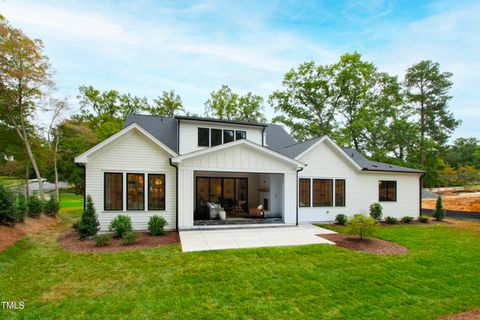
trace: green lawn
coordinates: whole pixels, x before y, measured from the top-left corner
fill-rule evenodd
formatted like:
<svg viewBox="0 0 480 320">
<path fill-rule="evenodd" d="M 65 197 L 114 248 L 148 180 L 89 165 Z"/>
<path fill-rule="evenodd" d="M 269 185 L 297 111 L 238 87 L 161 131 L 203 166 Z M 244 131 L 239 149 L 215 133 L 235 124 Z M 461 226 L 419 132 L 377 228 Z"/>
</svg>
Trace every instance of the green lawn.
<svg viewBox="0 0 480 320">
<path fill-rule="evenodd" d="M 0 185 L 3 185 L 11 187 L 21 184 L 23 181 L 15 177 L 5 176 L 0 176 Z"/>
<path fill-rule="evenodd" d="M 480 306 L 480 222 L 466 224 L 462 227 L 449 225 L 408 226 L 382 227 L 379 237 L 403 244 L 411 250 L 407 255 L 383 256 L 354 252 L 333 246 L 322 245 L 201 252 L 182 254 L 179 245 L 136 251 L 102 254 L 72 253 L 62 250 L 56 243 L 57 236 L 66 226 L 21 241 L 0 255 L 0 301 L 26 301 L 26 308 L 20 311 L 7 311 L 0 309 L 0 318 L 55 319 L 78 319 L 87 318 L 110 319 L 156 319 L 161 318 L 194 319 L 249 319 L 307 318 L 316 319 L 435 319 L 442 315 L 456 313 Z M 81 206 L 74 195 L 63 197 L 62 214 L 67 221 L 79 214 Z"/>
</svg>

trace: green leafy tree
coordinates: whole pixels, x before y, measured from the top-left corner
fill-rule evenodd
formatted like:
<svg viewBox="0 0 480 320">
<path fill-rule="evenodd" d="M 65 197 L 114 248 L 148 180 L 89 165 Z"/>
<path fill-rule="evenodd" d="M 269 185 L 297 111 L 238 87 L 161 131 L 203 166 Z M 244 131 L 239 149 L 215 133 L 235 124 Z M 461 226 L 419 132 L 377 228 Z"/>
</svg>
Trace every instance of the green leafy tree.
<svg viewBox="0 0 480 320">
<path fill-rule="evenodd" d="M 204 104 L 206 116 L 226 120 L 233 120 L 255 122 L 261 122 L 265 121 L 265 117 L 263 113 L 263 99 L 261 96 L 255 95 L 250 92 L 242 96 L 232 91 L 232 89 L 226 85 L 222 85 L 222 87 L 217 91 L 212 92 L 209 99 Z"/>
<path fill-rule="evenodd" d="M 424 165 L 426 157 L 427 140 L 431 140 L 435 146 L 443 146 L 453 131 L 460 123 L 448 109 L 448 103 L 451 98 L 448 93 L 452 86 L 451 78 L 453 73 L 447 72 L 441 72 L 439 64 L 428 60 L 424 60 L 414 65 L 408 69 L 405 77 L 404 84 L 408 106 L 417 117 L 417 124 L 420 137 L 419 146 L 419 163 Z"/>
<path fill-rule="evenodd" d="M 375 235 L 377 230 L 378 221 L 373 218 L 364 216 L 360 214 L 355 214 L 347 223 L 348 228 L 349 226 L 348 233 L 356 235 L 361 239 L 365 237 L 371 237 Z"/>
<path fill-rule="evenodd" d="M 34 118 L 37 105 L 47 89 L 52 87 L 51 72 L 48 58 L 43 52 L 44 46 L 40 40 L 28 38 L 20 29 L 13 28 L 4 17 L 0 15 L 0 113 L 2 122 L 15 129 L 23 144 L 38 181 L 40 197 L 44 201 L 44 196 L 41 172 L 31 145 L 31 138 L 34 133 L 32 129 L 32 119 Z"/>
<path fill-rule="evenodd" d="M 332 135 L 336 126 L 335 115 L 339 97 L 334 87 L 334 75 L 331 66 L 318 66 L 312 61 L 301 64 L 297 69 L 292 69 L 286 73 L 282 82 L 284 88 L 272 93 L 269 98 L 269 103 L 279 115 L 273 118 L 273 122 L 281 123 L 290 128 L 294 138 L 301 140 L 323 135 Z"/>
<path fill-rule="evenodd" d="M 454 141 L 448 148 L 445 157 L 446 162 L 450 165 L 454 167 L 458 167 L 462 165 L 467 166 L 472 166 L 480 170 L 480 140 L 476 138 L 472 137 L 470 138 L 459 138 Z"/>
<path fill-rule="evenodd" d="M 163 91 L 161 96 L 154 100 L 154 105 L 148 108 L 147 110 L 150 114 L 159 116 L 168 117 L 173 117 L 179 113 L 185 111 L 183 105 L 181 97 L 177 94 L 176 94 L 174 90 L 167 91 Z"/>
<path fill-rule="evenodd" d="M 86 207 L 82 215 L 79 223 L 77 229 L 80 239 L 85 239 L 92 236 L 94 236 L 98 233 L 100 223 L 99 223 L 95 208 L 92 199 L 89 194 L 87 197 Z"/>
</svg>

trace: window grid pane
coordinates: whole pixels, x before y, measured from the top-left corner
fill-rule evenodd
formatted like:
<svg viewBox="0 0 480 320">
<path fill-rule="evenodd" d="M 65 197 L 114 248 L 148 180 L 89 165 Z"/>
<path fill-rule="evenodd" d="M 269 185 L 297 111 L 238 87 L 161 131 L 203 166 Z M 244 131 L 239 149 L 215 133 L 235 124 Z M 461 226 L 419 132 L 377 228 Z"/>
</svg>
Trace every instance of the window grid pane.
<svg viewBox="0 0 480 320">
<path fill-rule="evenodd" d="M 302 207 L 310 207 L 310 179 L 299 179 L 299 206 Z"/>
<path fill-rule="evenodd" d="M 246 131 L 236 131 L 236 140 L 246 139 Z"/>
<path fill-rule="evenodd" d="M 123 210 L 123 173 L 105 173 L 104 180 L 105 178 L 104 195 L 104 210 Z"/>
<path fill-rule="evenodd" d="M 397 182 L 395 181 L 379 181 L 379 201 L 396 201 L 397 187 Z"/>
<path fill-rule="evenodd" d="M 211 129 L 211 144 L 212 148 L 214 146 L 221 145 L 222 143 L 222 130 L 220 129 Z"/>
<path fill-rule="evenodd" d="M 224 130 L 223 133 L 223 143 L 227 143 L 235 141 L 234 140 L 234 130 Z"/>
<path fill-rule="evenodd" d="M 198 146 L 207 147 L 209 147 L 209 128 L 198 128 Z"/>
<path fill-rule="evenodd" d="M 336 179 L 335 182 L 335 206 L 345 206 L 345 180 L 343 179 Z"/>
<path fill-rule="evenodd" d="M 313 207 L 333 206 L 333 179 L 313 179 Z"/>
<path fill-rule="evenodd" d="M 127 210 L 144 210 L 144 174 L 137 174 L 127 173 Z"/>
<path fill-rule="evenodd" d="M 148 174 L 148 210 L 165 210 L 165 175 L 161 174 Z"/>
</svg>

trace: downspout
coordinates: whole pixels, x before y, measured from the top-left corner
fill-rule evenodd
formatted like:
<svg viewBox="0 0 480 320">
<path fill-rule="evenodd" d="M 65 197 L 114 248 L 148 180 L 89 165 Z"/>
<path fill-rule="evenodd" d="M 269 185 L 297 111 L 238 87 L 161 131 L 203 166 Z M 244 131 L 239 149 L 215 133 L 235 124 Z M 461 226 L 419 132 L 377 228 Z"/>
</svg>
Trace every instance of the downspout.
<svg viewBox="0 0 480 320">
<path fill-rule="evenodd" d="M 169 158 L 169 162 L 172 167 L 175 167 L 176 171 L 176 201 L 175 206 L 176 204 L 175 222 L 176 226 L 175 228 L 177 232 L 179 231 L 178 214 L 178 177 L 179 177 L 178 172 L 178 166 L 174 164 L 173 165 L 172 158 Z"/>
<path fill-rule="evenodd" d="M 84 181 L 83 190 L 83 211 L 85 211 L 86 207 L 86 165 L 84 164 L 82 164 L 83 168 L 83 183 Z"/>
<path fill-rule="evenodd" d="M 264 126 L 262 130 L 262 148 L 264 145 L 264 134 L 266 127 Z"/>
<path fill-rule="evenodd" d="M 301 168 L 296 170 L 296 195 L 295 193 L 296 199 L 296 224 L 298 227 L 298 223 L 299 211 L 298 213 L 299 205 L 299 184 L 298 173 L 302 171 L 303 171 L 304 167 Z"/>
</svg>

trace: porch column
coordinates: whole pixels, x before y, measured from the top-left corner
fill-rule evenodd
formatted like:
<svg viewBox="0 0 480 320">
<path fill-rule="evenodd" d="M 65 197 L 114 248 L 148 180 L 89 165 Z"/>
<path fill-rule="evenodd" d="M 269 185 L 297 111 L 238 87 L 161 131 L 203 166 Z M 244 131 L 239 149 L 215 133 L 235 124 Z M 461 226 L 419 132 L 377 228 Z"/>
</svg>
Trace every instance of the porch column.
<svg viewBox="0 0 480 320">
<path fill-rule="evenodd" d="M 284 220 L 285 224 L 296 224 L 296 197 L 297 193 L 296 186 L 296 172 L 294 171 L 292 172 L 285 172 L 284 175 Z"/>
<path fill-rule="evenodd" d="M 194 183 L 193 170 L 183 168 L 180 164 L 179 168 L 178 187 L 178 209 L 179 229 L 193 228 L 193 214 L 194 206 L 193 208 L 194 198 Z"/>
</svg>

